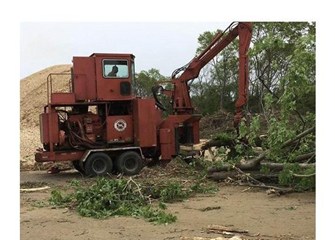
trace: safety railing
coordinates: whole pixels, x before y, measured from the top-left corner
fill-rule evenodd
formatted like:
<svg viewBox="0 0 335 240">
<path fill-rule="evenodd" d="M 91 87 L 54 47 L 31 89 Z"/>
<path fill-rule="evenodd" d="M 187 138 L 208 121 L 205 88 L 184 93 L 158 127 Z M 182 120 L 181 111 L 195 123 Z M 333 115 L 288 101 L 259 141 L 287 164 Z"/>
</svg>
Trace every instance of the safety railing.
<svg viewBox="0 0 335 240">
<path fill-rule="evenodd" d="M 70 73 L 50 73 L 47 78 L 47 103 L 49 104 L 51 100 L 51 94 L 55 92 L 70 93 L 72 93 L 72 74 Z M 53 82 L 56 82 L 57 80 L 58 87 L 59 88 L 55 90 L 53 84 Z M 59 90 L 60 86 L 66 86 L 67 83 L 68 87 L 68 90 L 60 89 Z M 68 82 L 65 84 L 64 83 L 66 81 Z"/>
</svg>

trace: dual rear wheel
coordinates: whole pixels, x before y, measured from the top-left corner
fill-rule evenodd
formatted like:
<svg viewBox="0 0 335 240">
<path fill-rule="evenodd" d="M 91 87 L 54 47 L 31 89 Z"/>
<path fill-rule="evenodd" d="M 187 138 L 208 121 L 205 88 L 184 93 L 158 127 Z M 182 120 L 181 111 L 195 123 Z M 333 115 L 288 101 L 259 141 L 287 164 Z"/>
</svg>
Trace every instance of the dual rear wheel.
<svg viewBox="0 0 335 240">
<path fill-rule="evenodd" d="M 114 162 L 109 155 L 105 153 L 100 152 L 96 153 L 92 153 L 82 165 L 79 161 L 74 161 L 73 164 L 74 168 L 79 171 L 79 172 L 91 177 L 98 176 L 102 176 L 112 172 L 114 169 L 118 172 L 127 175 L 134 175 L 139 173 L 142 168 L 143 164 L 142 158 L 137 152 L 131 151 L 126 151 L 117 156 Z"/>
<path fill-rule="evenodd" d="M 139 173 L 142 168 L 143 164 L 142 158 L 141 157 L 137 152 L 131 151 L 126 151 L 128 152 L 124 152 L 117 157 L 116 162 L 116 169 L 117 171 L 126 175 L 134 175 Z"/>
<path fill-rule="evenodd" d="M 105 153 L 92 153 L 87 159 L 84 165 L 85 174 L 90 177 L 106 175 L 112 171 L 113 167 L 113 163 L 110 157 Z"/>
</svg>

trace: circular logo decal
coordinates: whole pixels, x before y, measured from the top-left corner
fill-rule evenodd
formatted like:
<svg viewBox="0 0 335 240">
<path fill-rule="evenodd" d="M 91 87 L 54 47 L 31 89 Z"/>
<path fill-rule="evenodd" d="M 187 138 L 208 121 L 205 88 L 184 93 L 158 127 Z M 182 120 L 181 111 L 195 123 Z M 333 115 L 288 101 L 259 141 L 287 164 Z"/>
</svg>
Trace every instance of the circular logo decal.
<svg viewBox="0 0 335 240">
<path fill-rule="evenodd" d="M 120 119 L 116 121 L 115 120 L 114 127 L 117 131 L 121 131 L 120 132 L 125 130 L 127 126 L 127 124 L 125 120 L 121 119 Z"/>
</svg>

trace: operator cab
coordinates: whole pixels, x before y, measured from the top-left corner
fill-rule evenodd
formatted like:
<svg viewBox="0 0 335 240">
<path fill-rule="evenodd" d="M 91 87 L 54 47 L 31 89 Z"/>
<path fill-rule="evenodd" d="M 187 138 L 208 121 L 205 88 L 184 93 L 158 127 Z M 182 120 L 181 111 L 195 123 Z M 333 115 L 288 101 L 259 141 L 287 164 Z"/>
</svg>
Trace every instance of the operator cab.
<svg viewBox="0 0 335 240">
<path fill-rule="evenodd" d="M 135 98 L 132 92 L 131 84 L 134 80 L 135 74 L 134 55 L 130 54 L 113 54 L 95 53 L 88 57 L 73 57 L 73 66 L 72 73 L 73 71 L 72 87 L 76 101 L 111 101 L 130 100 Z"/>
</svg>

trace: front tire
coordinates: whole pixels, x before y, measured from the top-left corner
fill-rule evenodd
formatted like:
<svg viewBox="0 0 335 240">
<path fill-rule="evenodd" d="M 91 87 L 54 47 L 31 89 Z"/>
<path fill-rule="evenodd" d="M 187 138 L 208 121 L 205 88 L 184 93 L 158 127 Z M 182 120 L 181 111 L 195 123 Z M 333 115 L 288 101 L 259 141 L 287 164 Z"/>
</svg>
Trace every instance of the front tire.
<svg viewBox="0 0 335 240">
<path fill-rule="evenodd" d="M 125 152 L 120 155 L 119 156 L 116 161 L 116 165 L 117 171 L 126 175 L 134 175 L 138 174 L 141 170 L 143 166 L 143 161 L 140 155 L 136 152 L 132 151 L 127 151 L 129 152 Z"/>
<path fill-rule="evenodd" d="M 86 175 L 90 177 L 98 176 L 102 176 L 107 174 L 111 172 L 113 167 L 113 164 L 111 159 L 107 154 L 103 153 L 92 153 L 87 159 L 84 165 Z"/>
<path fill-rule="evenodd" d="M 74 160 L 76 161 L 72 161 L 72 164 L 75 169 L 82 174 L 85 174 L 85 171 L 83 165 L 80 161 L 81 160 Z"/>
</svg>

